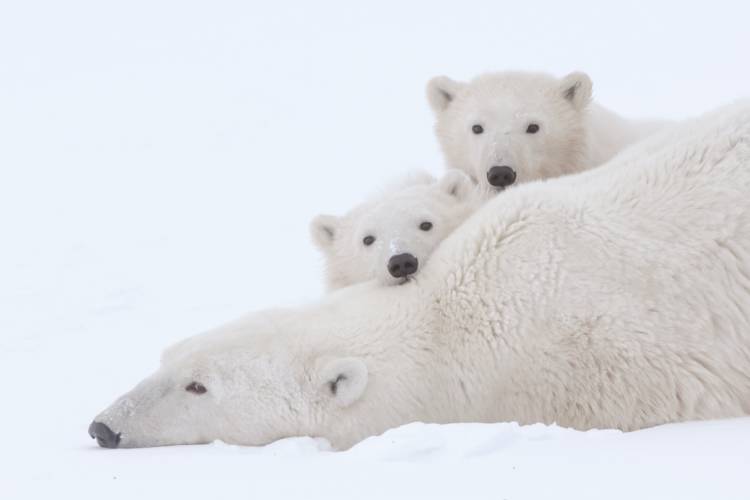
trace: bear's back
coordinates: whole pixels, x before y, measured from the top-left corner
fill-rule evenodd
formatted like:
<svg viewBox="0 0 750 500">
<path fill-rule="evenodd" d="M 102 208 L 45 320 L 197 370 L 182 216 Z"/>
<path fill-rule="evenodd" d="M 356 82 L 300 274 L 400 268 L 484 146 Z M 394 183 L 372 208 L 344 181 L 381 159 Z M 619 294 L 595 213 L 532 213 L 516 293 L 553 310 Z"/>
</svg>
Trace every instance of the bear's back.
<svg viewBox="0 0 750 500">
<path fill-rule="evenodd" d="M 441 340 L 453 357 L 471 359 L 479 379 L 490 377 L 495 382 L 478 387 L 475 401 L 487 401 L 480 413 L 525 422 L 546 421 L 582 428 L 605 426 L 632 429 L 669 421 L 744 414 L 750 395 L 750 355 L 750 105 L 741 102 L 670 131 L 592 171 L 564 179 L 532 183 L 510 190 L 488 203 L 446 241 L 425 273 L 440 292 L 446 324 Z"/>
</svg>

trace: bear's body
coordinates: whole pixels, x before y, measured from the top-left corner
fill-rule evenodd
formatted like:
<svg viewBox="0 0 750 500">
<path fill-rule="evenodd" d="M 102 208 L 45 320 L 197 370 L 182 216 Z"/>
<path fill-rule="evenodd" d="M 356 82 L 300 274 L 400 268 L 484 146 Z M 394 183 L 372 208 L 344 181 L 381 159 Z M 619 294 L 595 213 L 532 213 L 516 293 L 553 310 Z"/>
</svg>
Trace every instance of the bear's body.
<svg viewBox="0 0 750 500">
<path fill-rule="evenodd" d="M 491 192 L 507 185 L 574 173 L 600 165 L 631 144 L 652 134 L 666 124 L 660 121 L 633 121 L 625 119 L 591 101 L 592 82 L 584 73 L 573 73 L 561 79 L 540 73 L 516 72 L 501 72 L 482 75 L 467 83 L 458 82 L 443 76 L 432 79 L 427 86 L 428 99 L 436 116 L 435 131 L 449 168 L 462 169 Z M 496 175 L 495 170 L 501 171 L 506 170 L 505 177 Z"/>
<path fill-rule="evenodd" d="M 370 283 L 343 289 L 310 306 L 255 314 L 217 331 L 190 338 L 167 351 L 159 370 L 97 417 L 90 431 L 103 446 L 140 446 L 208 442 L 216 438 L 232 443 L 258 445 L 291 435 L 323 436 L 340 449 L 406 422 L 554 422 L 579 429 L 612 428 L 631 430 L 669 422 L 748 415 L 750 404 L 750 104 L 744 102 L 679 126 L 679 131 L 655 138 L 600 168 L 569 178 L 523 185 L 489 201 L 440 245 L 426 266 L 421 279 L 398 287 L 381 287 Z M 206 392 L 196 391 L 192 381 L 205 385 Z"/>
<path fill-rule="evenodd" d="M 311 223 L 311 236 L 325 258 L 326 283 L 331 290 L 375 279 L 383 285 L 400 284 L 417 276 L 418 269 L 424 266 L 435 247 L 468 217 L 481 204 L 481 198 L 470 179 L 461 170 L 449 171 L 438 181 L 425 172 L 415 172 L 404 178 L 393 182 L 376 196 L 354 208 L 343 216 L 319 215 Z"/>
</svg>

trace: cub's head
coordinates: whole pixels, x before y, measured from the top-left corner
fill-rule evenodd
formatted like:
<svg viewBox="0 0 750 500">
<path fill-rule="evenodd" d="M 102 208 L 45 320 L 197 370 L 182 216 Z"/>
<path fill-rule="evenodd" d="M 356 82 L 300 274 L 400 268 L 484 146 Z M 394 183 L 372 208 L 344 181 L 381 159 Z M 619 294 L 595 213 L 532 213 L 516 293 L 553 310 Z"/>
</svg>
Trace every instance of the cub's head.
<svg viewBox="0 0 750 500">
<path fill-rule="evenodd" d="M 380 196 L 357 207 L 344 216 L 319 215 L 311 223 L 312 239 L 325 257 L 326 274 L 329 288 L 334 289 L 374 279 L 385 285 L 401 284 L 415 276 L 438 244 L 456 228 L 475 209 L 477 200 L 474 183 L 462 171 L 452 170 L 437 181 L 426 175 L 411 179 L 406 185 L 402 184 L 390 188 Z"/>
<path fill-rule="evenodd" d="M 436 134 L 450 167 L 460 169 L 491 191 L 501 190 L 515 183 L 557 176 L 580 170 L 587 146 L 586 111 L 592 95 L 592 82 L 586 74 L 577 72 L 560 79 L 542 74 L 518 72 L 503 72 L 484 75 L 466 83 L 456 81 L 444 76 L 433 78 L 427 85 L 428 100 L 436 116 Z"/>
</svg>

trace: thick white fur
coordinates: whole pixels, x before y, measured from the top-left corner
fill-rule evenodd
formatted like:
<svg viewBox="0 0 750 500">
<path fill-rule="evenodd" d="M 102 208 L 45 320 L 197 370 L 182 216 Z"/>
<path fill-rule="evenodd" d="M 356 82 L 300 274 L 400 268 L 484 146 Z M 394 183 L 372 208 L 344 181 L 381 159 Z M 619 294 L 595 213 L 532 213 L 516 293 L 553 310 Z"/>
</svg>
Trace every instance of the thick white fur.
<svg viewBox="0 0 750 500">
<path fill-rule="evenodd" d="M 224 328 L 186 340 L 166 352 L 160 370 L 95 418 L 122 435 L 121 446 L 196 443 L 219 439 L 232 443 L 258 445 L 291 435 L 324 436 L 340 449 L 406 421 L 555 423 L 580 429 L 601 428 L 635 429 L 675 421 L 741 416 L 750 413 L 750 102 L 730 106 L 654 138 L 603 166 L 574 177 L 526 184 L 488 202 L 438 247 L 419 280 L 397 287 L 382 287 L 369 283 L 340 290 L 310 307 L 257 313 Z M 197 396 L 182 389 L 195 379 L 209 390 Z"/>
<path fill-rule="evenodd" d="M 559 79 L 542 73 L 508 72 L 483 74 L 467 83 L 454 81 L 444 76 L 433 78 L 427 85 L 428 100 L 436 116 L 435 130 L 449 168 L 463 169 L 490 192 L 494 191 L 485 178 L 491 166 L 510 165 L 517 173 L 516 183 L 559 176 L 588 169 L 603 163 L 627 146 L 653 133 L 664 126 L 664 122 L 627 120 L 591 101 L 593 83 L 585 73 L 576 72 Z M 533 134 L 525 133 L 530 123 L 539 125 L 539 131 Z M 472 126 L 479 124 L 485 131 L 479 135 L 472 133 Z"/>
<path fill-rule="evenodd" d="M 468 217 L 483 200 L 474 184 L 464 172 L 449 169 L 438 181 L 425 172 L 414 172 L 403 178 L 392 182 L 376 196 L 357 206 L 343 216 L 319 215 L 312 220 L 310 228 L 313 241 L 325 258 L 325 274 L 327 286 L 331 290 L 374 279 L 384 285 L 402 284 L 405 278 L 395 278 L 388 271 L 387 266 L 390 258 L 395 255 L 407 253 L 417 258 L 419 268 L 424 266 L 435 247 Z M 432 228 L 426 232 L 419 228 L 422 222 L 431 222 Z M 376 240 L 370 245 L 364 245 L 363 238 L 371 235 Z M 409 277 L 414 279 L 418 273 Z"/>
</svg>

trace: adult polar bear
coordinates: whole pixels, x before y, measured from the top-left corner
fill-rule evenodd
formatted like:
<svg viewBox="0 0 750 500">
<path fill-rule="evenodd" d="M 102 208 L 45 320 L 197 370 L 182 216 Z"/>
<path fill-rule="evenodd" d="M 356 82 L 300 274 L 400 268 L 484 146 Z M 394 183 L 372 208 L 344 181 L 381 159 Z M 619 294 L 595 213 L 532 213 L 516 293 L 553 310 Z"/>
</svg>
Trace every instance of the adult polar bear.
<svg viewBox="0 0 750 500">
<path fill-rule="evenodd" d="M 397 288 L 366 284 L 341 290 L 310 307 L 259 313 L 218 330 L 183 341 L 165 352 L 160 369 L 95 418 L 88 431 L 104 447 L 133 447 L 206 442 L 217 439 L 236 444 L 258 445 L 292 435 L 323 436 L 340 449 L 405 422 L 507 421 L 556 423 L 580 429 L 612 427 L 628 430 L 674 421 L 747 415 L 750 411 L 750 102 L 723 109 L 667 133 L 597 169 L 572 177 L 527 184 L 492 200 L 441 244 L 418 279 Z"/>
</svg>

